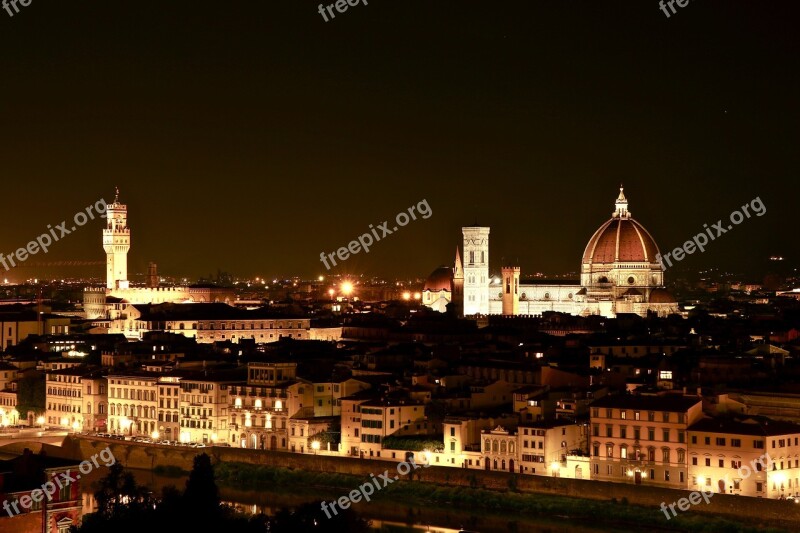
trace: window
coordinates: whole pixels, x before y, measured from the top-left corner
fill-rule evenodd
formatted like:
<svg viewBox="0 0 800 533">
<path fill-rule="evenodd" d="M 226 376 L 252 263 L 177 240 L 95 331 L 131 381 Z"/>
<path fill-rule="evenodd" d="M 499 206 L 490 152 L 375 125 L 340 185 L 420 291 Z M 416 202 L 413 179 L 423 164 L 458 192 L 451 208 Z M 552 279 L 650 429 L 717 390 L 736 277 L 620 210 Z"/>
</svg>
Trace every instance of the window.
<svg viewBox="0 0 800 533">
<path fill-rule="evenodd" d="M 693 435 L 691 437 L 691 444 L 697 445 L 697 436 Z"/>
<path fill-rule="evenodd" d="M 609 458 L 613 458 L 613 445 L 607 445 L 607 457 Z"/>
<path fill-rule="evenodd" d="M 620 429 L 620 438 L 622 439 L 626 439 L 627 437 L 627 430 L 625 426 L 621 426 Z"/>
<path fill-rule="evenodd" d="M 607 425 L 606 428 L 606 437 L 611 438 L 613 437 L 613 426 L 611 425 Z"/>
<path fill-rule="evenodd" d="M 600 436 L 600 433 L 599 424 L 593 424 L 593 430 L 592 432 L 593 436 L 598 437 Z"/>
<path fill-rule="evenodd" d="M 670 461 L 670 450 L 668 449 L 663 449 L 662 452 L 662 462 L 667 463 L 671 462 Z"/>
<path fill-rule="evenodd" d="M 655 429 L 653 428 L 648 428 L 648 440 L 653 441 L 655 440 Z"/>
<path fill-rule="evenodd" d="M 640 419 L 640 413 L 639 411 L 635 411 L 634 414 L 634 420 L 639 421 Z"/>
<path fill-rule="evenodd" d="M 663 422 L 669 422 L 670 420 L 670 413 L 666 412 L 664 412 L 662 416 L 663 420 Z"/>
<path fill-rule="evenodd" d="M 741 439 L 733 439 L 732 437 L 731 442 L 731 446 L 734 447 L 741 447 Z"/>
<path fill-rule="evenodd" d="M 652 421 L 651 422 L 655 421 L 655 413 L 651 411 L 649 412 L 648 413 L 648 421 Z"/>
<path fill-rule="evenodd" d="M 600 455 L 599 450 L 599 445 L 595 445 L 597 444 L 593 445 L 593 456 L 598 456 Z"/>
<path fill-rule="evenodd" d="M 455 429 L 456 428 L 452 427 L 450 429 L 450 435 L 451 437 L 455 437 Z"/>
<path fill-rule="evenodd" d="M 706 445 L 710 445 L 710 437 L 704 437 L 704 444 Z"/>
<path fill-rule="evenodd" d="M 711 462 L 710 458 L 705 458 L 705 465 L 706 467 L 710 467 Z"/>
<path fill-rule="evenodd" d="M 723 459 L 719 459 L 718 462 L 718 467 L 720 468 L 724 468 L 724 461 Z"/>
<path fill-rule="evenodd" d="M 620 415 L 621 415 L 621 419 L 625 420 L 627 416 L 627 414 L 626 410 L 621 410 Z"/>
<path fill-rule="evenodd" d="M 664 473 L 664 481 L 669 482 L 670 480 L 670 472 L 667 470 L 665 470 Z"/>
<path fill-rule="evenodd" d="M 634 439 L 638 441 L 639 439 L 640 441 L 640 429 L 638 428 L 634 428 Z"/>
<path fill-rule="evenodd" d="M 754 440 L 753 443 L 753 448 L 760 449 L 764 449 L 764 441 L 762 440 Z"/>
<path fill-rule="evenodd" d="M 663 441 L 665 442 L 669 442 L 669 437 L 670 431 L 669 429 L 665 429 L 662 431 L 663 435 Z"/>
<path fill-rule="evenodd" d="M 627 459 L 627 448 L 623 446 L 621 449 L 620 457 L 623 459 Z"/>
<path fill-rule="evenodd" d="M 726 446 L 726 439 L 724 438 L 717 437 L 716 440 L 716 445 L 719 446 Z"/>
<path fill-rule="evenodd" d="M 685 463 L 685 450 L 678 450 L 677 453 L 677 461 L 680 465 Z"/>
<path fill-rule="evenodd" d="M 685 441 L 685 432 L 683 431 L 678 431 L 678 442 L 680 443 L 684 443 Z"/>
<path fill-rule="evenodd" d="M 756 482 L 756 492 L 763 492 L 763 483 L 761 482 Z"/>
</svg>

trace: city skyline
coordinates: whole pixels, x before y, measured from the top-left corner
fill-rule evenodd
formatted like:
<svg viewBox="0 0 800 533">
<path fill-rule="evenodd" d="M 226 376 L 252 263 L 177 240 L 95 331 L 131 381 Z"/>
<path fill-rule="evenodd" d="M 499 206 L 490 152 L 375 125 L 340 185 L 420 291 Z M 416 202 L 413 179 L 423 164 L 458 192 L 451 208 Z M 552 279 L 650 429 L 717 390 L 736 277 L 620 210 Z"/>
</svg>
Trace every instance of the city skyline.
<svg viewBox="0 0 800 533">
<path fill-rule="evenodd" d="M 117 5 L 32 5 L 2 21 L 4 44 L 16 53 L 0 56 L 0 64 L 15 84 L 3 103 L 9 128 L 0 144 L 8 196 L 0 216 L 0 250 L 10 252 L 100 195 L 109 201 L 117 184 L 130 205 L 140 244 L 131 250 L 131 272 L 144 272 L 153 260 L 163 272 L 192 278 L 222 269 L 244 277 L 294 275 L 312 279 L 323 272 L 317 257 L 425 197 L 435 214 L 345 264 L 346 273 L 398 277 L 424 277 L 439 264 L 448 264 L 461 227 L 477 220 L 496 229 L 495 257 L 517 261 L 526 271 L 573 272 L 581 259 L 573 255 L 608 212 L 606 197 L 621 182 L 636 200 L 636 213 L 664 249 L 674 249 L 703 227 L 758 196 L 770 207 L 769 216 L 744 224 L 707 252 L 684 260 L 686 269 L 733 264 L 749 271 L 773 254 L 796 262 L 790 189 L 797 166 L 797 75 L 792 66 L 794 4 L 774 5 L 768 13 L 746 2 L 725 4 L 699 3 L 667 18 L 657 8 L 639 3 L 611 10 L 598 6 L 548 7 L 519 2 L 477 18 L 475 11 L 444 6 L 369 4 L 325 23 L 315 9 L 281 5 L 203 11 L 207 3 L 160 5 L 157 17 L 130 12 Z M 93 261 L 101 258 L 91 225 L 39 261 Z M 51 274 L 65 277 L 77 271 L 70 267 Z M 38 277 L 31 268 L 21 278 Z M 574 28 L 568 39 L 560 29 Z"/>
</svg>

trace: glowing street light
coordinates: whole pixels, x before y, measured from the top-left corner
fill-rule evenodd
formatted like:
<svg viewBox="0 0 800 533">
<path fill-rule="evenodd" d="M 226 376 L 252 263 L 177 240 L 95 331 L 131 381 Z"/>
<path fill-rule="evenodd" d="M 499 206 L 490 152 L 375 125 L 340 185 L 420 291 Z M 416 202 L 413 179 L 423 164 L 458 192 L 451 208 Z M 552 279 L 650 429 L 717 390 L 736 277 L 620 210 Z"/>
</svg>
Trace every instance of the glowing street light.
<svg viewBox="0 0 800 533">
<path fill-rule="evenodd" d="M 553 476 L 558 476 L 560 469 L 560 465 L 557 461 L 553 461 L 550 466 L 551 471 Z"/>
<path fill-rule="evenodd" d="M 349 296 L 352 293 L 354 288 L 352 282 L 348 281 L 346 281 L 341 284 L 341 291 L 345 296 Z"/>
<path fill-rule="evenodd" d="M 403 300 L 407 301 L 410 300 L 411 296 L 411 294 L 409 291 L 405 291 L 402 295 Z"/>
<path fill-rule="evenodd" d="M 320 448 L 320 443 L 318 440 L 314 440 L 313 442 L 312 440 L 311 446 L 314 451 L 315 455 Z"/>
<path fill-rule="evenodd" d="M 155 430 L 151 433 L 151 438 L 154 440 L 158 440 L 160 436 L 160 435 L 159 431 Z"/>
<path fill-rule="evenodd" d="M 37 425 L 43 426 L 41 427 L 44 428 L 45 421 L 45 417 L 43 416 L 39 416 L 36 420 Z"/>
</svg>

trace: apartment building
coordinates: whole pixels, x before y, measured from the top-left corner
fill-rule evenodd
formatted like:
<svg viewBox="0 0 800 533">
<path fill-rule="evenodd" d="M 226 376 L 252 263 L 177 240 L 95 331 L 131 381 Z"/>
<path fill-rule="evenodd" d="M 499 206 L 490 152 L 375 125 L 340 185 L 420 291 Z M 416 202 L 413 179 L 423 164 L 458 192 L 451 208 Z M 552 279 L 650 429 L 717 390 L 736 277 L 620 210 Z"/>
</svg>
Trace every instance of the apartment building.
<svg viewBox="0 0 800 533">
<path fill-rule="evenodd" d="M 108 375 L 109 399 L 109 431 L 122 435 L 151 437 L 158 427 L 157 412 L 157 385 L 160 375 L 153 372 L 132 371 L 124 373 L 112 373 Z"/>
<path fill-rule="evenodd" d="M 674 394 L 643 395 L 606 396 L 594 402 L 591 407 L 591 479 L 624 483 L 644 484 L 674 488 L 688 488 L 688 427 L 702 419 L 702 401 L 699 397 Z"/>
<path fill-rule="evenodd" d="M 408 399 L 383 398 L 375 400 L 369 400 L 354 407 L 355 411 L 361 415 L 361 421 L 360 442 L 356 442 L 357 454 L 363 457 L 380 457 L 384 441 L 387 437 L 422 436 L 431 436 L 436 435 L 440 426 L 433 422 L 428 420 L 425 414 L 425 405 L 423 401 Z"/>
<path fill-rule="evenodd" d="M 589 472 L 583 472 L 583 466 L 578 465 L 568 470 L 568 457 L 585 455 L 587 451 L 587 425 L 583 423 L 578 423 L 565 419 L 557 419 L 545 421 L 521 423 L 517 429 L 519 456 L 519 473 L 541 475 L 556 475 L 560 477 L 580 478 L 589 477 Z"/>
<path fill-rule="evenodd" d="M 242 380 L 236 379 L 238 373 L 230 373 L 224 372 L 212 373 L 199 372 L 182 375 L 179 384 L 180 393 L 179 402 L 179 442 L 198 442 L 208 444 L 216 442 L 235 442 L 236 434 L 229 425 L 232 393 L 231 389 Z"/>
<path fill-rule="evenodd" d="M 45 401 L 46 405 L 45 419 L 48 426 L 59 426 L 77 431 L 87 430 L 96 431 L 104 431 L 107 426 L 107 412 L 108 398 L 106 377 L 101 369 L 84 365 L 68 366 L 50 371 L 46 373 Z"/>
<path fill-rule="evenodd" d="M 289 450 L 289 418 L 299 413 L 308 414 L 304 409 L 313 407 L 313 385 L 308 381 L 298 378 L 296 374 L 297 362 L 250 362 L 247 367 L 247 379 L 230 385 L 229 401 L 230 417 L 229 421 L 230 441 L 234 446 L 254 449 Z"/>
<path fill-rule="evenodd" d="M 150 435 L 158 438 L 172 441 L 176 441 L 180 440 L 180 377 L 173 375 L 164 375 L 159 377 L 156 385 L 157 391 L 157 435 Z"/>
<path fill-rule="evenodd" d="M 316 381 L 313 384 L 313 400 L 314 416 L 318 417 L 333 416 L 339 417 L 341 414 L 341 398 L 354 394 L 362 390 L 370 388 L 370 383 L 352 378 L 345 378 L 322 382 Z"/>
<path fill-rule="evenodd" d="M 16 410 L 17 406 L 17 381 L 20 376 L 18 368 L 6 362 L 0 362 L 0 407 L 4 412 L 9 413 Z M 21 414 L 24 418 L 25 413 Z"/>
<path fill-rule="evenodd" d="M 689 489 L 710 491 L 718 493 L 770 498 L 781 498 L 800 493 L 800 425 L 790 422 L 773 420 L 763 417 L 728 417 L 704 418 L 689 427 L 689 477 Z"/>
</svg>

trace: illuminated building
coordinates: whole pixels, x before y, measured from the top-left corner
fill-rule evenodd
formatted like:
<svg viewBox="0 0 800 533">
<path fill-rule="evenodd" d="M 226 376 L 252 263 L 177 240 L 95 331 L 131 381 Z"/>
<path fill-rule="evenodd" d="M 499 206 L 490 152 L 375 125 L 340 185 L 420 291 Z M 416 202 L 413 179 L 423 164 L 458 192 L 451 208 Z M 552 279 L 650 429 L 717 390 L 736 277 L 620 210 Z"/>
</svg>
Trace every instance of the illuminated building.
<svg viewBox="0 0 800 533">
<path fill-rule="evenodd" d="M 451 299 L 460 301 L 459 311 L 463 316 L 476 315 L 540 315 L 547 310 L 577 315 L 598 315 L 613 317 L 620 313 L 632 313 L 644 316 L 650 311 L 663 316 L 679 311 L 674 298 L 664 287 L 664 269 L 659 260 L 659 250 L 654 239 L 642 225 L 632 218 L 624 192 L 621 187 L 612 216 L 592 235 L 583 253 L 579 280 L 549 281 L 520 278 L 521 270 L 518 266 L 502 265 L 502 277 L 492 278 L 489 273 L 489 227 L 472 226 L 463 228 L 463 267 L 458 253 L 453 268 L 436 269 L 427 280 L 423 292 L 423 304 L 442 312 Z"/>
<path fill-rule="evenodd" d="M 591 458 L 591 479 L 674 488 L 688 488 L 688 428 L 702 418 L 702 399 L 696 396 L 685 396 L 675 394 L 606 396 L 591 404 L 591 433 L 588 438 Z"/>
<path fill-rule="evenodd" d="M 99 369 L 80 365 L 58 365 L 64 367 L 46 372 L 46 407 L 45 420 L 47 425 L 56 426 L 75 431 L 105 431 L 107 423 L 107 408 L 108 400 L 106 375 Z"/>
<path fill-rule="evenodd" d="M 206 286 L 152 287 L 153 280 L 157 279 L 154 264 L 150 265 L 148 272 L 149 287 L 131 287 L 128 279 L 127 256 L 131 246 L 131 230 L 127 218 L 127 205 L 120 203 L 118 189 L 114 201 L 107 208 L 107 224 L 103 232 L 103 246 L 106 253 L 106 286 L 102 288 L 87 288 L 84 293 L 84 311 L 87 319 L 111 319 L 119 315 L 124 309 L 118 308 L 119 304 L 146 304 L 208 302 L 221 302 L 230 303 L 234 301 L 235 296 L 232 290 L 218 287 Z"/>
</svg>

